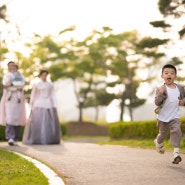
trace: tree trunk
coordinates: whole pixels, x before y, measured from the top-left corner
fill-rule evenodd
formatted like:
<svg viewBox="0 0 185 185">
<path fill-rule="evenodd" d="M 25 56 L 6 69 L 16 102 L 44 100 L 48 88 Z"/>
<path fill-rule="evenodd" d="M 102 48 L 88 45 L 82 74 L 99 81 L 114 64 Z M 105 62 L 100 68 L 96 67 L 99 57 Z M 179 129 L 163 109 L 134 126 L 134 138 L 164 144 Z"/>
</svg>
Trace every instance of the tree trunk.
<svg viewBox="0 0 185 185">
<path fill-rule="evenodd" d="M 84 103 L 83 100 L 81 100 L 77 91 L 76 80 L 74 79 L 72 79 L 73 82 L 74 92 L 76 96 L 77 102 L 78 100 L 79 108 L 79 117 L 78 121 L 81 122 L 83 122 L 83 107 Z"/>
<path fill-rule="evenodd" d="M 83 122 L 83 117 L 82 119 L 83 111 L 83 102 L 80 102 L 79 105 L 79 122 Z"/>
<path fill-rule="evenodd" d="M 123 117 L 124 113 L 124 104 L 123 100 L 120 104 L 120 111 L 121 109 L 120 114 L 120 121 L 124 121 Z"/>
<path fill-rule="evenodd" d="M 97 105 L 95 108 L 95 121 L 97 121 L 99 117 L 99 107 Z"/>
<path fill-rule="evenodd" d="M 132 122 L 133 120 L 133 111 L 131 106 L 129 104 L 128 108 L 129 110 L 129 115 Z"/>
</svg>

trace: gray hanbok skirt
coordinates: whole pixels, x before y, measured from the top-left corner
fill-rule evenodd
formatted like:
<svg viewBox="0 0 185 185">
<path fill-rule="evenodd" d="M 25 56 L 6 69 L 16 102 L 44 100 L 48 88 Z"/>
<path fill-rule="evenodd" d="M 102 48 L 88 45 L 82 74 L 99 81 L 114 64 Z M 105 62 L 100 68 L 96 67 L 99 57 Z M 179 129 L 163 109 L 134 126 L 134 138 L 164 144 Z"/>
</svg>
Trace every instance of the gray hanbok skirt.
<svg viewBox="0 0 185 185">
<path fill-rule="evenodd" d="M 53 108 L 49 108 L 49 109 L 37 107 L 32 110 L 30 116 L 28 123 L 25 126 L 22 143 L 23 142 L 25 144 L 60 144 L 61 139 L 61 135 L 62 135 L 59 121 L 57 113 L 55 109 Z"/>
</svg>

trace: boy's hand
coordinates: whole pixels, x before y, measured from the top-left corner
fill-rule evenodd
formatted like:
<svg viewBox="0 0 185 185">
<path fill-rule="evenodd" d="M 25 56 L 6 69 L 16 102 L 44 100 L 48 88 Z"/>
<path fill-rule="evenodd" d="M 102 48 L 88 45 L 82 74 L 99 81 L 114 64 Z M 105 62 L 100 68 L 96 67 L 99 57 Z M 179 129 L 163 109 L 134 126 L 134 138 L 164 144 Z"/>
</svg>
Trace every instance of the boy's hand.
<svg viewBox="0 0 185 185">
<path fill-rule="evenodd" d="M 184 106 L 185 104 L 184 100 L 180 100 L 179 103 L 180 106 Z"/>
<path fill-rule="evenodd" d="M 164 85 L 162 86 L 157 88 L 157 91 L 162 94 L 164 93 L 165 89 Z"/>
</svg>

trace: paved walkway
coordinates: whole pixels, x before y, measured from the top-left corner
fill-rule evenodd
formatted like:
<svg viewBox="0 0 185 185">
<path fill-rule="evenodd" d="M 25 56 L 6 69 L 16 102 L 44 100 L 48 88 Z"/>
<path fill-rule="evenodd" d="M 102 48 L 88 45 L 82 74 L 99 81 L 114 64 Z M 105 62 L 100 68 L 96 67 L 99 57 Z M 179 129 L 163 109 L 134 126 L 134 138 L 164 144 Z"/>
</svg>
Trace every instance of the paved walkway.
<svg viewBox="0 0 185 185">
<path fill-rule="evenodd" d="M 157 185 L 185 185 L 185 154 L 182 154 L 183 161 L 177 165 L 172 164 L 172 153 L 165 153 L 164 155 L 158 154 L 155 150 L 139 149 L 125 147 L 121 146 L 101 145 L 86 143 L 65 142 L 60 145 L 33 145 L 29 146 L 19 143 L 19 146 L 8 146 L 7 143 L 0 143 L 0 148 L 20 152 L 35 158 L 54 168 L 59 174 L 66 177 L 67 185 Z"/>
</svg>

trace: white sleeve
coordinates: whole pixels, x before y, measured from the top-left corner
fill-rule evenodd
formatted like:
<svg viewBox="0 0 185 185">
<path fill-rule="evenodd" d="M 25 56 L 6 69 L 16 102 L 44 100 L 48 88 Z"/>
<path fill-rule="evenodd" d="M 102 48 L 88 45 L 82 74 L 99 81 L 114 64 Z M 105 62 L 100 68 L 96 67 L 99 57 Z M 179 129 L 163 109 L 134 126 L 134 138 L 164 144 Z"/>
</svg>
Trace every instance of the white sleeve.
<svg viewBox="0 0 185 185">
<path fill-rule="evenodd" d="M 10 78 L 11 80 L 9 72 L 8 74 L 4 75 L 2 82 L 3 86 L 4 85 L 11 83 Z"/>
<path fill-rule="evenodd" d="M 53 103 L 53 105 L 56 109 L 57 105 L 56 97 L 54 89 L 54 85 L 55 84 L 51 83 L 51 96 Z"/>
</svg>

